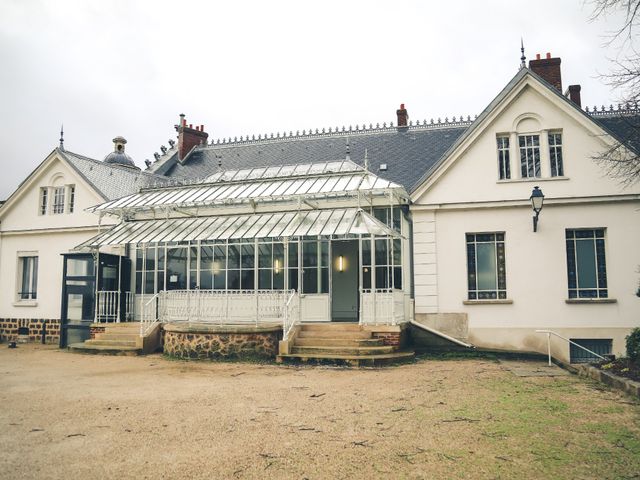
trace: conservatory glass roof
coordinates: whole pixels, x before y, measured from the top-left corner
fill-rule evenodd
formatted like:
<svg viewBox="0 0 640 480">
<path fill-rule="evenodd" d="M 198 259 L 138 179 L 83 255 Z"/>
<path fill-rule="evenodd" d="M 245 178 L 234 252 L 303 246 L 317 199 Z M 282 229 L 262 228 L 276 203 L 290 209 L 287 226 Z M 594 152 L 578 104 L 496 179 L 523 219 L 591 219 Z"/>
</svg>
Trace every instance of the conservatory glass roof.
<svg viewBox="0 0 640 480">
<path fill-rule="evenodd" d="M 79 245 L 76 249 L 87 247 L 94 248 L 106 245 L 135 244 L 143 243 L 265 238 L 271 237 L 276 238 L 327 235 L 342 236 L 364 234 L 399 237 L 398 233 L 362 209 L 354 208 L 348 208 L 257 214 L 216 216 L 123 222 Z"/>
<path fill-rule="evenodd" d="M 138 193 L 92 207 L 88 210 L 96 212 L 116 212 L 120 210 L 147 210 L 174 206 L 179 207 L 225 205 L 252 202 L 256 203 L 291 199 L 297 197 L 308 199 L 317 199 L 342 196 L 353 196 L 365 192 L 371 195 L 382 195 L 391 190 L 396 191 L 401 197 L 408 198 L 404 188 L 399 185 L 379 177 L 349 160 L 342 161 L 237 170 L 220 171 L 199 182 L 188 185 L 144 189 Z"/>
</svg>

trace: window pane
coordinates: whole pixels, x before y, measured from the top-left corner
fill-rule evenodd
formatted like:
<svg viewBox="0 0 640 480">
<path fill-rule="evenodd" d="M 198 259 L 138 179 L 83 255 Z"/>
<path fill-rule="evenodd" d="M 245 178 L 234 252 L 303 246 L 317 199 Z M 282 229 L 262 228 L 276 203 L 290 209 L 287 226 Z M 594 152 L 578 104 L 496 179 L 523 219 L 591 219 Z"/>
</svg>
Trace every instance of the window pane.
<svg viewBox="0 0 640 480">
<path fill-rule="evenodd" d="M 580 289 L 589 288 L 597 288 L 595 253 L 595 248 L 593 240 L 589 239 L 584 240 L 576 240 L 577 269 L 578 271 L 578 286 Z"/>
<path fill-rule="evenodd" d="M 271 243 L 258 243 L 258 260 L 260 268 L 272 268 L 272 259 L 273 247 Z"/>
<path fill-rule="evenodd" d="M 155 268 L 155 247 L 146 248 L 145 270 L 149 271 L 150 270 L 154 270 Z"/>
<path fill-rule="evenodd" d="M 389 288 L 389 276 L 388 267 L 384 266 L 376 266 L 375 271 L 375 277 L 376 279 L 375 284 L 375 288 Z"/>
<path fill-rule="evenodd" d="M 318 277 L 317 268 L 308 267 L 303 269 L 303 293 L 318 293 Z"/>
<path fill-rule="evenodd" d="M 289 267 L 297 267 L 298 265 L 298 243 L 296 242 L 294 243 L 289 243 L 288 246 L 288 263 Z"/>
<path fill-rule="evenodd" d="M 402 268 L 400 267 L 394 267 L 394 273 L 393 271 L 394 277 L 394 288 L 398 289 L 402 289 Z"/>
<path fill-rule="evenodd" d="M 228 289 L 235 290 L 241 289 L 240 288 L 240 274 L 239 270 L 229 270 L 227 274 L 228 282 Z"/>
<path fill-rule="evenodd" d="M 213 278 L 213 288 L 216 289 L 226 289 L 226 270 L 222 270 L 217 273 L 214 273 Z M 232 287 L 235 288 L 239 288 L 237 287 Z M 232 288 L 231 286 L 230 289 Z"/>
<path fill-rule="evenodd" d="M 236 269 L 240 267 L 240 251 L 238 245 L 228 245 L 228 269 Z"/>
<path fill-rule="evenodd" d="M 316 267 L 318 264 L 318 247 L 316 242 L 303 242 L 303 267 Z"/>
<path fill-rule="evenodd" d="M 77 259 L 69 258 L 67 261 L 67 276 L 89 276 L 93 274 L 90 271 L 90 267 L 91 261 L 87 259 Z"/>
<path fill-rule="evenodd" d="M 328 293 L 329 291 L 329 279 L 328 268 L 322 268 L 321 271 L 321 284 L 320 293 Z"/>
<path fill-rule="evenodd" d="M 242 252 L 241 260 L 242 268 L 253 268 L 255 264 L 255 250 L 254 245 L 241 245 L 241 254 Z"/>
<path fill-rule="evenodd" d="M 271 270 L 269 269 L 260 269 L 259 272 L 259 284 L 258 288 L 261 289 L 271 289 L 272 287 L 272 279 Z"/>
<path fill-rule="evenodd" d="M 364 268 L 363 266 L 362 277 L 362 284 L 363 282 L 362 288 L 365 289 L 370 289 L 371 287 L 371 267 L 365 266 Z"/>
<path fill-rule="evenodd" d="M 145 275 L 144 293 L 155 293 L 154 290 L 154 272 L 152 271 L 153 272 L 147 272 Z"/>
<path fill-rule="evenodd" d="M 250 269 L 248 270 L 241 270 L 241 289 L 246 290 L 253 290 L 255 287 L 254 269 Z"/>
<path fill-rule="evenodd" d="M 363 265 L 371 265 L 371 241 L 367 239 L 363 239 L 362 242 L 362 261 Z"/>
<path fill-rule="evenodd" d="M 496 264 L 495 244 L 480 243 L 476 245 L 477 251 L 477 276 L 478 290 L 495 290 L 497 287 Z"/>
<path fill-rule="evenodd" d="M 298 291 L 298 270 L 299 269 L 295 268 L 293 269 L 289 269 L 288 284 L 288 289 L 294 290 Z"/>
<path fill-rule="evenodd" d="M 276 289 L 280 290 L 284 289 L 284 270 L 281 269 L 277 274 L 274 270 L 273 277 L 273 288 Z"/>
<path fill-rule="evenodd" d="M 394 247 L 393 256 L 393 261 L 394 265 L 401 265 L 402 263 L 402 253 L 401 240 L 399 239 L 394 239 L 393 242 L 393 249 Z"/>
<path fill-rule="evenodd" d="M 202 246 L 200 249 L 200 267 L 201 273 L 205 271 L 211 271 L 213 268 L 213 246 Z"/>
<path fill-rule="evenodd" d="M 388 240 L 375 240 L 375 259 L 376 265 L 388 265 Z"/>
</svg>

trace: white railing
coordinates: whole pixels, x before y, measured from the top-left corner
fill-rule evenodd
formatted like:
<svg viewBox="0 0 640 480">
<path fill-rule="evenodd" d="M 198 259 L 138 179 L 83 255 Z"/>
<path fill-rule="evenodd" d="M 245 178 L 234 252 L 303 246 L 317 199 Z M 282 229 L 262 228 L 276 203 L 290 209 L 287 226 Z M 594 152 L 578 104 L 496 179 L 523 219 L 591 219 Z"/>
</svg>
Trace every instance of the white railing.
<svg viewBox="0 0 640 480">
<path fill-rule="evenodd" d="M 293 290 L 286 302 L 284 308 L 283 331 L 283 340 L 288 340 L 294 326 L 300 322 L 300 298 L 297 292 Z"/>
<path fill-rule="evenodd" d="M 159 292 L 159 302 L 158 319 L 163 322 L 217 323 L 221 325 L 242 324 L 279 323 L 284 321 L 287 301 L 295 291 L 281 290 L 173 290 Z"/>
<path fill-rule="evenodd" d="M 406 320 L 404 313 L 404 294 L 402 290 L 396 289 L 365 289 L 361 291 L 360 302 L 360 316 L 359 323 L 363 325 L 396 325 Z"/>
<path fill-rule="evenodd" d="M 548 330 L 536 330 L 536 333 L 545 333 L 547 336 L 548 365 L 552 367 L 551 342 L 551 334 L 565 341 L 574 346 L 578 347 L 594 356 L 603 360 L 607 360 L 606 358 L 574 342 L 569 339 L 562 336 L 555 332 Z"/>
<path fill-rule="evenodd" d="M 106 291 L 98 291 L 96 296 L 95 319 L 95 323 L 115 323 L 120 322 L 122 318 L 126 321 L 131 319 L 133 302 L 133 297 L 130 292 Z"/>
<path fill-rule="evenodd" d="M 162 292 L 159 292 L 142 304 L 140 320 L 140 336 L 143 337 L 147 335 L 155 324 L 159 321 L 159 312 L 158 310 L 159 298 Z"/>
</svg>

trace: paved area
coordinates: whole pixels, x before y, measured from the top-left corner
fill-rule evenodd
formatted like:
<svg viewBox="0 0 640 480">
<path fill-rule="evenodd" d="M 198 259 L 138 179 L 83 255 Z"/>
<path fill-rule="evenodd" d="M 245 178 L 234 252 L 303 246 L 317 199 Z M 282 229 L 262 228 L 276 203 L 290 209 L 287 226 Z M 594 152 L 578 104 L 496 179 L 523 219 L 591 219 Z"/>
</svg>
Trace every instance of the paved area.
<svg viewBox="0 0 640 480">
<path fill-rule="evenodd" d="M 110 357 L 72 354 L 54 348 L 30 345 L 11 350 L 0 344 L 0 478 L 5 479 L 252 479 L 383 479 L 604 478 L 633 478 L 640 470 L 640 407 L 627 397 L 575 376 L 516 377 L 511 371 L 539 369 L 513 362 L 501 363 L 489 359 L 431 360 L 380 369 L 357 369 L 283 366 L 240 363 L 191 363 L 166 359 L 159 355 L 143 357 Z"/>
</svg>

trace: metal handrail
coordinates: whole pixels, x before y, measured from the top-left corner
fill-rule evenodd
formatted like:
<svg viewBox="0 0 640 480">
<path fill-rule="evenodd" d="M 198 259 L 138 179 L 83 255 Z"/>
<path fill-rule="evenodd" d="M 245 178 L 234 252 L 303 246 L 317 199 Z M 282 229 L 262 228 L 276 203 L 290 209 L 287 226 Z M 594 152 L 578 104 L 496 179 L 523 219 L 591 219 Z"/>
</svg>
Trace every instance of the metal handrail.
<svg viewBox="0 0 640 480">
<path fill-rule="evenodd" d="M 158 315 L 157 302 L 154 318 L 153 320 L 147 319 L 147 311 L 150 304 L 157 301 L 162 291 L 161 291 L 152 296 L 151 299 L 142 305 L 141 315 L 140 330 L 140 336 L 144 337 L 154 324 L 158 322 Z"/>
<path fill-rule="evenodd" d="M 290 306 L 293 299 L 298 297 L 296 290 L 292 290 L 289 297 L 285 303 L 283 315 L 283 340 L 287 340 L 292 330 L 296 323 L 300 320 L 294 316 L 293 320 L 290 317 Z M 299 318 L 299 311 L 298 316 Z"/>
<path fill-rule="evenodd" d="M 570 344 L 574 345 L 591 354 L 603 360 L 607 360 L 606 358 L 574 342 L 569 339 L 562 336 L 555 332 L 548 330 L 535 330 L 536 333 L 547 333 L 548 351 L 548 365 L 552 367 L 552 362 L 551 349 L 550 338 L 552 334 L 564 340 Z"/>
</svg>

